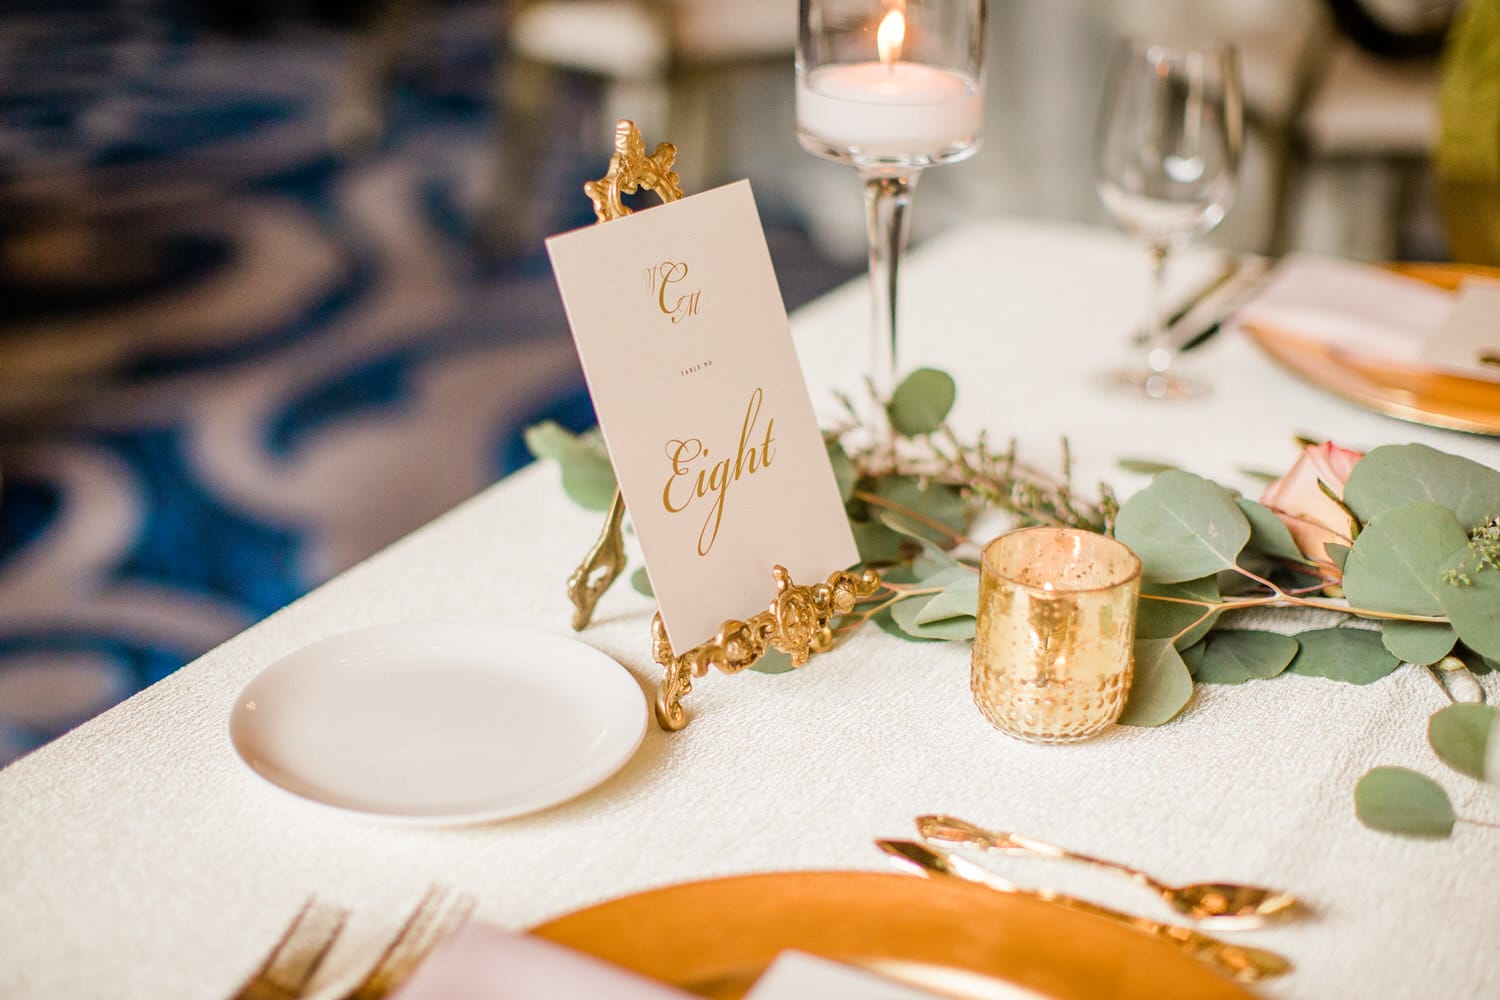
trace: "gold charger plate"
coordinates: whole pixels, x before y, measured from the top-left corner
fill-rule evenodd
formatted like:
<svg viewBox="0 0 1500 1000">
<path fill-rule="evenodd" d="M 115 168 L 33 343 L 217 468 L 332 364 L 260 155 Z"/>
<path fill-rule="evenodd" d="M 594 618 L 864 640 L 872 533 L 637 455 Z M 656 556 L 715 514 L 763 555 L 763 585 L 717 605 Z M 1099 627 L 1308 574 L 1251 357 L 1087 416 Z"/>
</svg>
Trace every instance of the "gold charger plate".
<svg viewBox="0 0 1500 1000">
<path fill-rule="evenodd" d="M 1360 406 L 1404 420 L 1437 427 L 1500 436 L 1500 383 L 1468 378 L 1438 370 L 1351 353 L 1279 328 L 1245 327 L 1254 342 L 1279 364 L 1306 380 Z M 1464 278 L 1477 277 L 1500 280 L 1500 269 L 1457 264 L 1399 264 L 1392 269 L 1450 290 L 1456 289 Z"/>
<path fill-rule="evenodd" d="M 1253 996 L 1239 985 L 1165 943 L 1096 916 L 954 880 L 931 881 L 906 875 L 830 871 L 759 874 L 680 884 L 617 899 L 569 914 L 534 928 L 531 933 L 703 996 L 723 1000 L 741 997 L 776 956 L 789 948 L 866 968 L 917 986 L 966 1000 L 997 996 L 997 979 L 1060 1000 L 1159 1000 L 1176 997 L 1237 1000 Z"/>
</svg>

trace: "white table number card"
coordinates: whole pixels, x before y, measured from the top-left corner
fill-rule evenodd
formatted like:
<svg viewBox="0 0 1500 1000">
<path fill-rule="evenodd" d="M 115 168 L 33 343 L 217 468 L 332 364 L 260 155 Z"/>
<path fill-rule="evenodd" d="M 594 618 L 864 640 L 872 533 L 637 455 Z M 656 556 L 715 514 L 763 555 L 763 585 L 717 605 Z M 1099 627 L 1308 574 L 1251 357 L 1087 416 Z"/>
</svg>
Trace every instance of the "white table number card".
<svg viewBox="0 0 1500 1000">
<path fill-rule="evenodd" d="M 748 181 L 741 182 L 547 240 L 548 250 L 602 429 L 673 648 L 681 652 L 713 637 L 725 619 L 744 619 L 764 609 L 773 595 L 772 565 L 785 565 L 796 583 L 816 583 L 857 561 L 858 556 L 790 335 L 790 330 Z"/>
</svg>

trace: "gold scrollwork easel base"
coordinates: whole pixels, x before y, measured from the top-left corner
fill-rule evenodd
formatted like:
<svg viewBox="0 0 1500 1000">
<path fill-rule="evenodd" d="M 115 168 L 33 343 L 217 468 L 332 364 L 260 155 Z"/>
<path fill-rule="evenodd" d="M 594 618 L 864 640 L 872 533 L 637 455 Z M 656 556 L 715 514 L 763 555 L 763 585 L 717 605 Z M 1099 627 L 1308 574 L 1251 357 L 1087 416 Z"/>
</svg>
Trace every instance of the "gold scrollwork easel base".
<svg viewBox="0 0 1500 1000">
<path fill-rule="evenodd" d="M 736 674 L 753 665 L 772 647 L 788 655 L 794 667 L 805 664 L 810 655 L 828 650 L 833 645 L 832 620 L 853 610 L 859 600 L 870 597 L 881 587 L 881 577 L 872 569 L 858 575 L 845 571 L 834 572 L 824 583 L 809 586 L 793 584 L 787 569 L 779 565 L 772 568 L 777 592 L 767 609 L 744 621 L 726 620 L 714 638 L 678 656 L 673 652 L 659 611 L 652 619 L 653 659 L 665 669 L 654 706 L 658 725 L 669 731 L 681 730 L 688 721 L 680 700 L 691 691 L 691 678 L 704 676 L 711 666 L 726 674 Z"/>
</svg>

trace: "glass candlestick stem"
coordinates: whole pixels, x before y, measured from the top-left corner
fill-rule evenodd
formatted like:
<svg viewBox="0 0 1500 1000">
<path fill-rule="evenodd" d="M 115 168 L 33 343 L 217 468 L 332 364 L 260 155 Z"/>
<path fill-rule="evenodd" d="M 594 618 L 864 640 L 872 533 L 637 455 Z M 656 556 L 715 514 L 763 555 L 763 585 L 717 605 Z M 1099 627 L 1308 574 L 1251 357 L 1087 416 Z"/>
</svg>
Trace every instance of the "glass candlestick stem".
<svg viewBox="0 0 1500 1000">
<path fill-rule="evenodd" d="M 912 192 L 922 169 L 963 159 L 978 149 L 983 116 L 983 48 L 986 0 L 799 0 L 796 96 L 797 135 L 802 147 L 818 156 L 855 167 L 865 192 L 871 297 L 872 345 L 868 378 L 879 400 L 889 400 L 897 382 L 898 270 L 907 235 Z M 883 408 L 876 406 L 875 424 L 886 423 Z"/>
<path fill-rule="evenodd" d="M 911 198 L 920 172 L 901 174 L 862 172 L 867 216 L 868 248 L 868 265 L 871 295 L 871 334 L 872 338 L 870 379 L 878 398 L 888 400 L 894 390 L 897 370 L 897 327 L 899 261 L 907 239 Z"/>
</svg>

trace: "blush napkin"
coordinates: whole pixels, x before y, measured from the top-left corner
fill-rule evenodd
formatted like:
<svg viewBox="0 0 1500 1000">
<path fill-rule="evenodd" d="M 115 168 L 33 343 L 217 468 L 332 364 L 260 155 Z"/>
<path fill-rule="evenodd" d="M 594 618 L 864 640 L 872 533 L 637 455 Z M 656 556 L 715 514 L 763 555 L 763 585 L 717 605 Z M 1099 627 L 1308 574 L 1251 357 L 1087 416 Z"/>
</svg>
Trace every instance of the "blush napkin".
<svg viewBox="0 0 1500 1000">
<path fill-rule="evenodd" d="M 688 994 L 585 954 L 545 940 L 470 921 L 434 951 L 402 986 L 389 995 L 391 1000 L 595 1000 L 692 1000 Z"/>
</svg>

